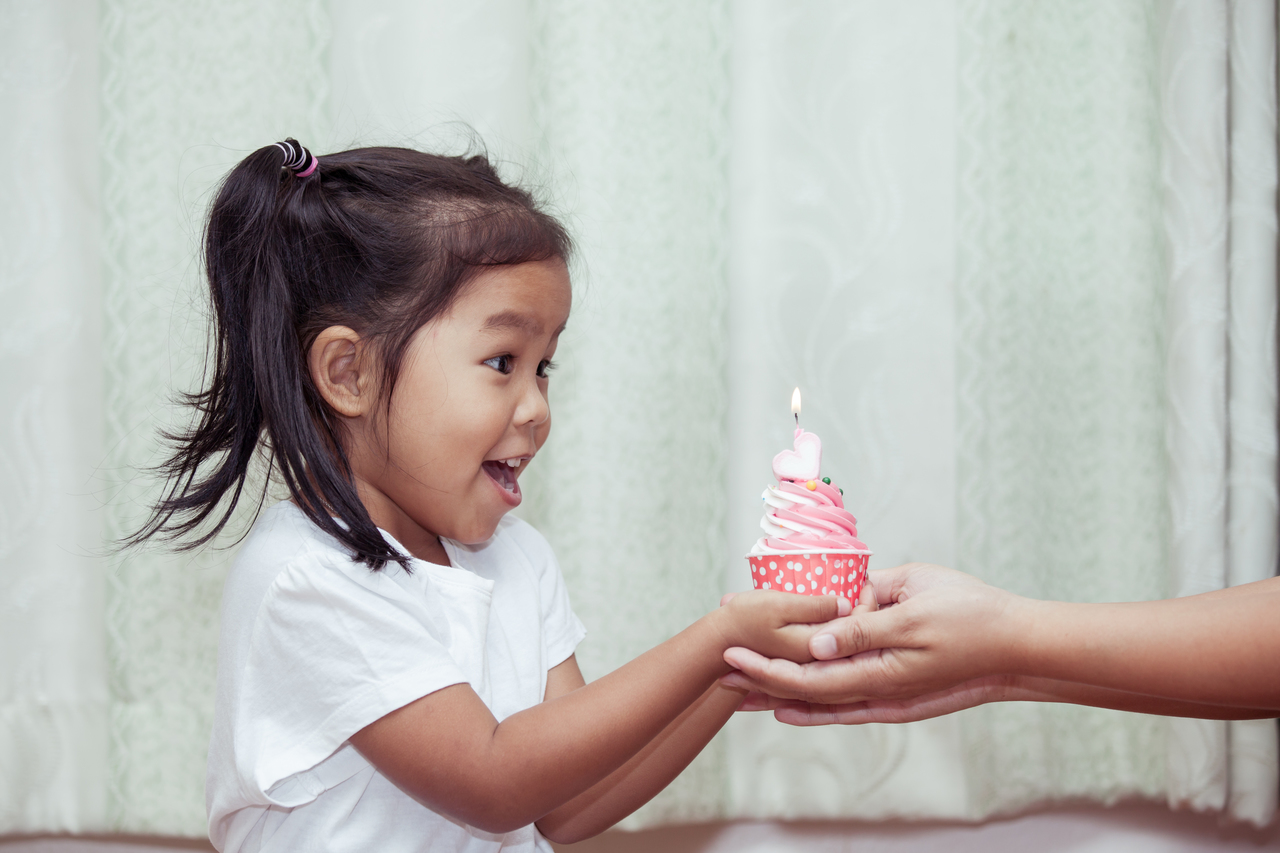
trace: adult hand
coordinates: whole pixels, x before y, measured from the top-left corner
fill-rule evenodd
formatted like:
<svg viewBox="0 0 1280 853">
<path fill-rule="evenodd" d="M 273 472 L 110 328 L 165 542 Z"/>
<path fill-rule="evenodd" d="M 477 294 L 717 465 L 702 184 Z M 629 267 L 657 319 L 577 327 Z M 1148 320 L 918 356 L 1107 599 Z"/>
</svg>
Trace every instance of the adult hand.
<svg viewBox="0 0 1280 853">
<path fill-rule="evenodd" d="M 937 692 L 908 699 L 884 699 L 835 704 L 823 704 L 778 698 L 765 693 L 753 692 L 748 694 L 738 711 L 773 711 L 778 721 L 797 726 L 815 726 L 836 724 L 851 725 L 870 723 L 907 723 L 942 716 L 964 709 L 991 702 L 1042 698 L 1019 687 L 1020 677 L 1000 675 L 976 679 Z M 725 682 L 736 683 L 735 674 L 725 677 Z"/>
<path fill-rule="evenodd" d="M 962 573 L 929 564 L 909 564 L 871 574 L 880 611 L 857 612 L 821 627 L 810 640 L 810 651 L 817 660 L 805 665 L 765 657 L 745 648 L 730 648 L 724 659 L 740 671 L 724 677 L 727 685 L 814 705 L 833 706 L 884 700 L 918 700 L 906 706 L 876 706 L 878 712 L 933 715 L 958 702 L 958 708 L 991 700 L 991 691 L 1005 683 L 986 679 L 1006 673 L 1015 650 L 1017 633 L 1010 612 L 1021 599 Z M 818 714 L 835 713 L 824 707 Z"/>
</svg>

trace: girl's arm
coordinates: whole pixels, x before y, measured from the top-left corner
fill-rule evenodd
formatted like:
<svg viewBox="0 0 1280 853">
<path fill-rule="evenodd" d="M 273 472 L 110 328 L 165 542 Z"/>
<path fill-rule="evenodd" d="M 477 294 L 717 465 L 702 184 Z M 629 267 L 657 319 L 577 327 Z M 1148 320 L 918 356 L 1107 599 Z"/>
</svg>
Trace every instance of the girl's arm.
<svg viewBox="0 0 1280 853">
<path fill-rule="evenodd" d="M 711 686 L 660 733 L 621 767 L 592 787 L 538 821 L 539 830 L 556 842 L 571 843 L 598 834 L 638 808 L 666 787 L 688 765 L 741 706 L 746 691 L 719 683 Z M 546 696 L 551 699 L 582 687 L 585 683 L 573 657 L 549 673 Z M 853 612 L 875 609 L 875 592 L 864 586 L 864 596 Z M 737 596 L 729 593 L 721 601 L 722 607 Z"/>
<path fill-rule="evenodd" d="M 667 786 L 700 752 L 739 707 L 745 695 L 744 691 L 715 683 L 622 766 L 582 793 L 537 821 L 538 828 L 548 838 L 559 843 L 573 843 L 598 834 L 638 808 Z M 573 657 L 549 673 L 547 693 L 548 699 L 582 688 L 585 683 Z"/>
<path fill-rule="evenodd" d="M 816 627 L 810 623 L 825 622 L 839 615 L 838 599 L 755 592 L 740 595 L 671 639 L 593 683 L 520 712 L 498 723 L 469 685 L 459 684 L 437 691 L 383 717 L 350 737 L 353 745 L 397 786 L 434 810 L 489 832 L 506 832 L 538 820 L 596 784 L 630 760 L 707 691 L 728 668 L 722 656 L 730 646 L 751 646 L 778 658 L 809 659 L 807 644 Z"/>
<path fill-rule="evenodd" d="M 734 648 L 726 657 L 747 675 L 729 682 L 780 696 L 828 706 L 873 700 L 906 700 L 987 684 L 982 680 L 1010 676 L 1037 680 L 1021 683 L 1040 701 L 1072 701 L 1158 713 L 1267 718 L 1280 703 L 1280 578 L 1184 598 L 1125 604 L 1075 604 L 1024 599 L 942 567 L 914 564 L 872 574 L 876 591 L 885 607 L 876 613 L 860 613 L 819 630 L 810 645 L 820 663 L 797 667 Z M 1174 703 L 1160 705 L 1153 696 Z"/>
</svg>

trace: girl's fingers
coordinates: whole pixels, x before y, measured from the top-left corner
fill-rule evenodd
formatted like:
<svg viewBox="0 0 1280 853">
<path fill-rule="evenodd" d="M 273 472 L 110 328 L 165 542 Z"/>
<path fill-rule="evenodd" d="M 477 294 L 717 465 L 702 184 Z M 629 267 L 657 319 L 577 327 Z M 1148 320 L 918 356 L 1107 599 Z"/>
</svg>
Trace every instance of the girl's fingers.
<svg viewBox="0 0 1280 853">
<path fill-rule="evenodd" d="M 734 670 L 720 677 L 719 682 L 723 685 L 729 688 L 742 690 L 752 693 L 760 692 L 759 687 L 745 675 L 738 670 Z"/>
<path fill-rule="evenodd" d="M 779 705 L 780 700 L 763 693 L 756 691 L 747 693 L 737 711 L 744 712 L 751 712 L 772 710 Z"/>
<path fill-rule="evenodd" d="M 774 711 L 775 718 L 781 722 L 796 726 L 819 726 L 836 724 L 842 721 L 836 715 L 839 708 L 848 706 L 836 706 L 802 702 L 787 702 L 779 705 Z"/>
<path fill-rule="evenodd" d="M 859 689 L 877 666 L 878 661 L 867 659 L 817 661 L 802 665 L 783 659 L 770 659 L 744 648 L 732 648 L 725 651 L 724 660 L 741 672 L 750 688 L 782 699 L 805 700 L 824 700 L 828 702 L 847 702 L 865 699 L 867 694 Z"/>
<path fill-rule="evenodd" d="M 803 683 L 805 679 L 803 666 L 784 659 L 770 659 L 746 648 L 735 647 L 725 650 L 724 660 L 741 672 L 749 689 L 765 692 L 780 698 L 791 699 L 803 698 L 803 694 L 795 691 L 795 687 Z M 731 673 L 724 677 L 729 678 L 735 674 Z"/>
<path fill-rule="evenodd" d="M 839 596 L 810 596 L 778 593 L 787 597 L 782 602 L 784 608 L 782 616 L 791 624 L 801 623 L 805 624 L 824 623 L 853 612 L 849 600 Z"/>
<path fill-rule="evenodd" d="M 720 600 L 720 606 L 724 606 L 728 604 L 732 599 L 739 594 L 735 592 L 730 592 L 725 594 L 724 594 Z"/>
<path fill-rule="evenodd" d="M 791 702 L 779 706 L 774 710 L 775 717 L 778 721 L 795 726 L 806 727 L 839 724 L 853 724 L 872 721 L 860 718 L 859 713 L 865 714 L 864 703 L 853 703 L 841 705 L 828 705 L 798 702 Z"/>
</svg>

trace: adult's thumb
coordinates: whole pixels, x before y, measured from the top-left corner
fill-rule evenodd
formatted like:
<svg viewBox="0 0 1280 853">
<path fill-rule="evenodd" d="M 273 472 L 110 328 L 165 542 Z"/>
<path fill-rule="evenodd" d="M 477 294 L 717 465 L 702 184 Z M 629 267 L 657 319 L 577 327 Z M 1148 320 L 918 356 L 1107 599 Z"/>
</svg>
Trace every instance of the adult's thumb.
<svg viewBox="0 0 1280 853">
<path fill-rule="evenodd" d="M 860 612 L 834 620 L 823 626 L 809 641 L 809 651 L 817 660 L 828 660 L 847 657 L 864 652 L 894 646 L 897 633 L 898 621 L 894 607 L 885 610 L 872 612 Z"/>
</svg>

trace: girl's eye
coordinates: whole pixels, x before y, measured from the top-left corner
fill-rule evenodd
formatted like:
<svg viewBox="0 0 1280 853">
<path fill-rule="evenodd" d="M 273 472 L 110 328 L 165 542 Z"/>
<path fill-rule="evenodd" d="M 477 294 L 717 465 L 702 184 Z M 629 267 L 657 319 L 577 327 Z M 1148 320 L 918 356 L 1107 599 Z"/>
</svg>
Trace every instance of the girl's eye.
<svg viewBox="0 0 1280 853">
<path fill-rule="evenodd" d="M 537 376 L 540 378 L 547 378 L 550 371 L 554 370 L 557 366 L 554 362 L 546 358 L 545 360 L 541 361 L 537 370 Z"/>
<path fill-rule="evenodd" d="M 513 358 L 510 354 L 505 354 L 487 359 L 482 363 L 491 367 L 504 375 L 511 374 L 513 367 Z"/>
</svg>

